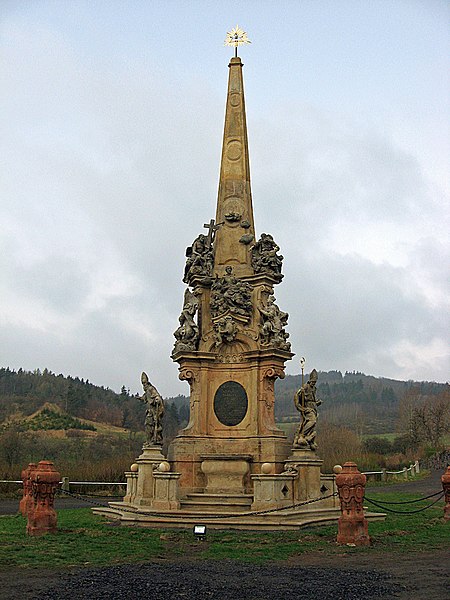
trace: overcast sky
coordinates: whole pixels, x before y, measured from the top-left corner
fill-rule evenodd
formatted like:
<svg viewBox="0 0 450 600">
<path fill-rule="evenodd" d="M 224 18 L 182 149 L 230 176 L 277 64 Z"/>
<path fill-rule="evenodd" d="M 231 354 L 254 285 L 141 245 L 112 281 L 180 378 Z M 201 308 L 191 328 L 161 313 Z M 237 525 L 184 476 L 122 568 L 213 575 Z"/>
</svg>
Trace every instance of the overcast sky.
<svg viewBox="0 0 450 600">
<path fill-rule="evenodd" d="M 445 0 L 300 0 L 219 2 L 178 0 L 125 1 L 4 1 L 0 3 L 0 205 L 0 366 L 48 369 L 118 390 L 124 383 L 133 393 L 140 390 L 140 374 L 143 369 L 164 396 L 189 392 L 170 357 L 183 299 L 184 251 L 215 213 L 230 48 L 222 46 L 226 32 L 239 23 L 253 43 L 242 49 L 256 232 L 272 233 L 284 254 L 284 280 L 275 291 L 280 308 L 290 313 L 288 329 L 295 357 L 286 372 L 299 373 L 298 357 L 306 356 L 307 369 L 353 371 L 399 379 L 447 381 L 450 377 L 449 326 L 449 97 L 448 75 L 450 4 Z"/>
</svg>

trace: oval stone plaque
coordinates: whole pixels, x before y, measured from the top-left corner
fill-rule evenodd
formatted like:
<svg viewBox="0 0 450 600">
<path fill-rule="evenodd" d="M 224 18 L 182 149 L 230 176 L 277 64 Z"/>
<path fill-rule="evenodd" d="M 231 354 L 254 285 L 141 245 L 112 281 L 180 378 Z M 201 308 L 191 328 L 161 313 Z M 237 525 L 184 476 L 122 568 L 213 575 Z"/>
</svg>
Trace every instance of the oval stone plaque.
<svg viewBox="0 0 450 600">
<path fill-rule="evenodd" d="M 248 404 L 248 400 L 246 392 L 243 386 L 237 382 L 233 381 L 229 381 L 222 384 L 217 390 L 214 399 L 214 411 L 218 419 L 223 425 L 230 426 L 238 425 L 244 418 L 247 412 Z"/>
</svg>

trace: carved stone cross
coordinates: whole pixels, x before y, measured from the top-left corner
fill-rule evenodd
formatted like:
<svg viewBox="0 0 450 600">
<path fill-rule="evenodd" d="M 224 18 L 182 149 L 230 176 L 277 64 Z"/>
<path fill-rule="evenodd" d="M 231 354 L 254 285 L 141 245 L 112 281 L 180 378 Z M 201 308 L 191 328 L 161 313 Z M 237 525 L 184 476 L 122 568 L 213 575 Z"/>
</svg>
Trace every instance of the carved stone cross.
<svg viewBox="0 0 450 600">
<path fill-rule="evenodd" d="M 221 224 L 215 224 L 215 220 L 211 219 L 209 223 L 210 224 L 204 224 L 204 227 L 209 230 L 208 231 L 207 237 L 207 241 L 208 249 L 212 247 L 213 240 L 214 242 L 215 233 L 219 228 Z"/>
</svg>

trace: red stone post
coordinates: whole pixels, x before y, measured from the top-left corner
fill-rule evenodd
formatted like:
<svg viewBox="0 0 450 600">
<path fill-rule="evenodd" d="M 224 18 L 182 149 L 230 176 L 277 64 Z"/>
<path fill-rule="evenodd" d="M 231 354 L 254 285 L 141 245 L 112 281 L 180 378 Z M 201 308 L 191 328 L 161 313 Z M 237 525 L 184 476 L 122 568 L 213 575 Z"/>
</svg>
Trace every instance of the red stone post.
<svg viewBox="0 0 450 600">
<path fill-rule="evenodd" d="M 21 500 L 19 504 L 19 510 L 22 516 L 26 517 L 31 509 L 33 505 L 32 489 L 31 478 L 31 472 L 36 469 L 37 465 L 34 463 L 29 463 L 28 467 L 21 472 L 21 476 L 23 484 L 23 495 Z"/>
<path fill-rule="evenodd" d="M 445 496 L 444 517 L 445 520 L 450 521 L 450 466 L 448 466 L 446 472 L 442 475 L 441 480 Z"/>
<path fill-rule="evenodd" d="M 30 476 L 33 500 L 33 507 L 28 513 L 28 521 L 26 530 L 28 535 L 40 535 L 45 533 L 57 531 L 57 516 L 53 506 L 55 493 L 59 486 L 60 474 L 54 467 L 53 462 L 49 461 L 40 461 L 35 469 L 31 472 Z"/>
<path fill-rule="evenodd" d="M 366 476 L 359 472 L 356 464 L 352 462 L 346 462 L 343 466 L 341 473 L 336 476 L 336 483 L 338 490 L 341 508 L 341 516 L 338 521 L 338 528 L 337 543 L 341 545 L 344 544 L 353 544 L 357 546 L 365 546 L 370 545 L 370 538 L 368 534 L 368 520 L 364 517 L 363 502 L 365 492 Z"/>
</svg>

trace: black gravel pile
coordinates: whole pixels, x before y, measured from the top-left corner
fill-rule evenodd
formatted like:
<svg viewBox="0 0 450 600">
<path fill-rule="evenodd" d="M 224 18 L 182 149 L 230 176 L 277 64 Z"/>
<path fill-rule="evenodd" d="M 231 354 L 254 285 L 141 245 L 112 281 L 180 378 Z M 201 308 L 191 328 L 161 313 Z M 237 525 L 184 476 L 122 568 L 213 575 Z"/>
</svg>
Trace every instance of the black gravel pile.
<svg viewBox="0 0 450 600">
<path fill-rule="evenodd" d="M 273 598 L 279 600 L 366 600 L 378 598 L 395 598 L 401 589 L 390 581 L 389 575 L 373 571 L 362 571 L 318 568 L 246 565 L 230 561 L 193 563 L 125 565 L 84 570 L 61 578 L 60 584 L 35 596 L 41 600 L 80 599 L 123 599 L 174 600 L 181 599 L 206 600 L 263 600 Z"/>
</svg>

